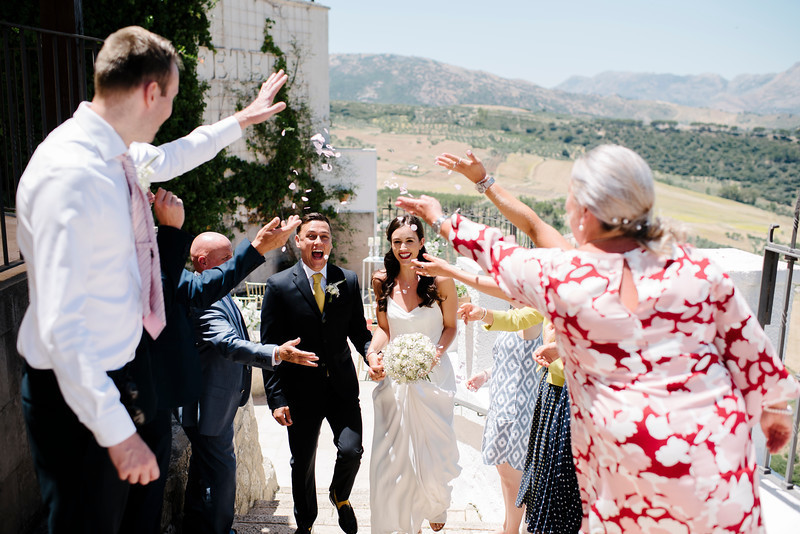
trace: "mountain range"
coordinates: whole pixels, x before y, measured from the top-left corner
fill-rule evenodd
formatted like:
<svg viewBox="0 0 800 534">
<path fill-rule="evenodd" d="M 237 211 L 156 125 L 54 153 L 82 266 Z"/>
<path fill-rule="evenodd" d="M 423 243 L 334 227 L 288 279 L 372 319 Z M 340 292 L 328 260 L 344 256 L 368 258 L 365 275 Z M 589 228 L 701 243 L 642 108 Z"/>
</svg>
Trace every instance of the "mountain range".
<svg viewBox="0 0 800 534">
<path fill-rule="evenodd" d="M 330 76 L 330 99 L 335 100 L 434 106 L 463 105 L 495 105 L 568 114 L 648 120 L 675 120 L 681 122 L 711 122 L 747 126 L 761 126 L 795 128 L 800 124 L 800 62 L 782 73 L 765 75 L 741 75 L 729 81 L 717 75 L 678 76 L 667 74 L 642 74 L 618 72 L 608 72 L 592 77 L 573 77 L 551 90 L 527 81 L 506 79 L 486 72 L 470 70 L 423 58 L 383 54 L 331 54 L 329 58 Z"/>
</svg>

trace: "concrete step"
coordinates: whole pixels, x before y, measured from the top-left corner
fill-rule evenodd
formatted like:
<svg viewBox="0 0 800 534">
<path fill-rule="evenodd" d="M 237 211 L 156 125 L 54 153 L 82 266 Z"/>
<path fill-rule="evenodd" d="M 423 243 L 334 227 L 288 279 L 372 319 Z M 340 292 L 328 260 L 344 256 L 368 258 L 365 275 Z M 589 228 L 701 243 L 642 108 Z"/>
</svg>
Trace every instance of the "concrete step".
<svg viewBox="0 0 800 534">
<path fill-rule="evenodd" d="M 272 501 L 259 501 L 248 514 L 236 517 L 234 527 L 239 534 L 293 534 L 296 525 L 294 520 L 291 489 L 280 489 Z M 477 509 L 471 507 L 467 509 L 449 511 L 447 525 L 442 532 L 450 534 L 457 533 L 478 534 L 496 532 L 500 526 L 483 522 Z M 317 521 L 314 526 L 314 534 L 338 534 L 342 532 L 338 525 L 338 517 L 328 498 L 327 492 L 319 492 L 317 497 L 319 509 Z M 359 532 L 365 534 L 370 532 L 369 492 L 355 489 L 349 498 L 355 511 L 359 524 Z M 426 522 L 421 530 L 426 534 L 433 533 Z"/>
</svg>

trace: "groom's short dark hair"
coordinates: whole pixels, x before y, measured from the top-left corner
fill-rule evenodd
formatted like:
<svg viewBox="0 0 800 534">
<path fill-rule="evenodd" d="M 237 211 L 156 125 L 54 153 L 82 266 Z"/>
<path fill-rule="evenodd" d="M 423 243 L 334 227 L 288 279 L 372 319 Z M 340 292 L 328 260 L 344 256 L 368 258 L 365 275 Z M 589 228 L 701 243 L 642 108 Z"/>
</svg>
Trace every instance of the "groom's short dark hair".
<svg viewBox="0 0 800 534">
<path fill-rule="evenodd" d="M 304 226 L 312 221 L 321 221 L 326 222 L 330 230 L 331 224 L 328 218 L 324 214 L 316 212 L 312 212 L 305 215 L 301 218 L 301 223 L 297 229 L 298 236 L 302 230 L 303 226 Z"/>
</svg>

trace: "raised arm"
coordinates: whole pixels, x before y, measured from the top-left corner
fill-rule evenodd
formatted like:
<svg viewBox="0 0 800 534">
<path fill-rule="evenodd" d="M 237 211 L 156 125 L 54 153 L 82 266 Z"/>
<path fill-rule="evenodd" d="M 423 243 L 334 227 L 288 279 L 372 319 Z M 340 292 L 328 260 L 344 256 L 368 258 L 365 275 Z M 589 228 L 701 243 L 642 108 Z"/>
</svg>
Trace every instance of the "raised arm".
<svg viewBox="0 0 800 534">
<path fill-rule="evenodd" d="M 537 247 L 569 249 L 574 247 L 554 228 L 542 220 L 535 211 L 508 192 L 499 183 L 495 183 L 485 190 L 486 197 L 495 204 L 502 214 L 520 230 L 530 237 Z M 460 158 L 446 152 L 437 157 L 436 164 L 460 173 L 472 182 L 477 184 L 487 178 L 487 173 L 482 163 L 471 151 L 467 151 L 467 158 Z"/>
<path fill-rule="evenodd" d="M 488 295 L 506 300 L 510 300 L 507 295 L 503 292 L 492 278 L 488 276 L 469 273 L 453 265 L 449 264 L 443 259 L 432 256 L 428 254 L 424 254 L 424 258 L 429 261 L 423 262 L 414 259 L 412 263 L 419 274 L 426 276 L 448 277 L 461 282 L 479 291 Z"/>
</svg>

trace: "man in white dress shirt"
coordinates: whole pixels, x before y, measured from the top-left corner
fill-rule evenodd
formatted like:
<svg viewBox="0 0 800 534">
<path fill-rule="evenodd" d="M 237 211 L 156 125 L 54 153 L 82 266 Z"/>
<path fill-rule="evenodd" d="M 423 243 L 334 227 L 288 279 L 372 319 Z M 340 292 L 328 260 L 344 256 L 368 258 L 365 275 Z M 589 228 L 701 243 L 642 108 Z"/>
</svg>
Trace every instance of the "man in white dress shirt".
<svg viewBox="0 0 800 534">
<path fill-rule="evenodd" d="M 118 370 L 131 361 L 142 334 L 142 289 L 131 218 L 131 197 L 120 157 L 127 154 L 140 163 L 144 157 L 159 156 L 150 163 L 151 181 L 167 181 L 213 158 L 219 150 L 241 137 L 243 127 L 264 121 L 286 107 L 284 103 L 271 103 L 286 79 L 282 72 L 270 76 L 251 106 L 213 125 L 200 127 L 183 139 L 158 147 L 147 145 L 170 114 L 178 88 L 180 59 L 169 41 L 136 26 L 120 30 L 108 37 L 95 63 L 95 95 L 91 103 L 83 102 L 72 117 L 53 131 L 38 147 L 21 178 L 17 192 L 18 240 L 28 271 L 30 304 L 20 328 L 17 348 L 27 362 L 23 386 L 23 405 L 33 457 L 45 503 L 49 506 L 49 532 L 117 532 L 129 484 L 146 484 L 159 476 L 155 457 L 140 437 L 108 371 Z"/>
</svg>

